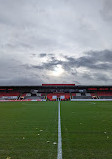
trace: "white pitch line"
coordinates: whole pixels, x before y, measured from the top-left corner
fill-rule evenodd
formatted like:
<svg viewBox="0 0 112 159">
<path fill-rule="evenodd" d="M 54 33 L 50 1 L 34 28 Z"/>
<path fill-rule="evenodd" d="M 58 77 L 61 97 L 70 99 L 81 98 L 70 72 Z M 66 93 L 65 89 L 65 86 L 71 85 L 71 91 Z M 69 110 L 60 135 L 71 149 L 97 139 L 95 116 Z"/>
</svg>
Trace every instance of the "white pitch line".
<svg viewBox="0 0 112 159">
<path fill-rule="evenodd" d="M 60 101 L 58 101 L 58 150 L 57 159 L 62 159 L 62 143 L 61 130 L 61 123 L 60 110 Z"/>
</svg>

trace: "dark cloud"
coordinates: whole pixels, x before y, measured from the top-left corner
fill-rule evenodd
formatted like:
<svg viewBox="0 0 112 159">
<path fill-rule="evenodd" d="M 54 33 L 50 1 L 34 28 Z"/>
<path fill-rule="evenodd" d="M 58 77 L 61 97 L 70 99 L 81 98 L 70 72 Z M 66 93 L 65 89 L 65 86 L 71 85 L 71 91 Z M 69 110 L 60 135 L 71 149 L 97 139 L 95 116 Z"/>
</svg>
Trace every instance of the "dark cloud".
<svg viewBox="0 0 112 159">
<path fill-rule="evenodd" d="M 112 51 L 108 50 L 105 50 L 101 51 L 94 51 L 86 52 L 85 55 L 79 58 L 75 58 L 70 56 L 64 56 L 65 60 L 59 60 L 56 58 L 50 59 L 50 61 L 43 63 L 39 66 L 40 65 L 34 65 L 30 67 L 35 68 L 41 70 L 53 70 L 57 65 L 61 65 L 66 72 L 67 72 L 72 76 L 79 76 L 80 78 L 89 80 L 94 81 L 94 80 L 101 81 L 107 81 L 112 78 L 108 76 L 107 77 L 105 73 L 109 73 L 111 72 L 112 66 Z M 82 70 L 82 72 L 78 72 L 77 68 L 81 68 Z M 87 72 L 85 72 L 83 74 L 83 70 L 85 67 Z M 106 69 L 106 72 L 105 71 Z"/>
<path fill-rule="evenodd" d="M 38 57 L 44 57 L 48 55 L 46 53 L 42 53 L 38 55 L 40 56 Z"/>
<path fill-rule="evenodd" d="M 79 58 L 67 57 L 66 55 L 65 57 L 67 60 L 68 65 L 70 66 L 81 67 L 85 67 L 89 69 L 93 69 L 102 70 L 109 69 L 109 71 L 112 67 L 112 51 L 106 50 L 102 50 L 104 51 L 94 51 L 86 52 L 85 55 Z"/>
<path fill-rule="evenodd" d="M 4 66 L 3 70 L 0 71 L 1 75 L 0 81 L 0 85 L 5 84 L 18 84 L 26 84 L 30 83 L 32 84 L 36 84 L 36 79 L 38 79 L 37 84 L 42 82 L 45 83 L 48 81 L 52 81 L 56 82 L 56 79 L 58 80 L 64 77 L 64 81 L 69 81 L 73 82 L 75 80 L 74 79 L 80 83 L 89 83 L 86 81 L 90 81 L 91 83 L 95 83 L 95 82 L 99 83 L 110 82 L 111 78 L 112 60 L 112 51 L 110 50 L 105 50 L 101 51 L 91 51 L 87 52 L 82 56 L 78 58 L 76 58 L 72 56 L 68 56 L 62 55 L 63 59 L 64 60 L 59 60 L 59 58 L 55 56 L 49 56 L 49 54 L 45 53 L 45 57 L 49 60 L 47 61 L 37 65 L 31 64 L 27 64 L 29 63 L 23 64 L 23 63 L 11 58 L 6 57 L 0 64 L 0 68 Z M 59 77 L 53 79 L 52 75 L 50 76 L 47 75 L 47 71 L 53 71 L 59 65 L 61 65 L 65 72 L 64 74 Z M 44 55 L 40 57 L 40 61 L 42 59 Z M 26 80 L 27 82 L 24 81 Z"/>
<path fill-rule="evenodd" d="M 43 69 L 48 70 L 53 70 L 54 67 L 60 64 L 62 64 L 62 61 L 59 60 L 54 57 L 51 57 L 50 61 L 46 62 L 47 63 L 42 63 L 42 65 L 34 65 L 30 67 L 40 69 L 45 70 Z"/>
<path fill-rule="evenodd" d="M 72 70 L 73 67 L 77 68 L 82 67 L 87 67 L 85 68 L 96 70 L 94 69 L 101 70 L 106 70 L 104 69 L 109 70 L 112 68 L 112 51 L 106 50 L 102 50 L 104 51 L 94 51 L 86 52 L 85 55 L 79 58 L 75 58 L 70 56 L 65 56 L 63 57 L 67 60 L 65 61 L 66 60 L 61 61 L 63 60 L 58 60 L 58 59 L 54 57 L 49 61 L 45 63 L 42 63 L 42 65 L 37 65 L 31 66 L 34 68 L 42 69 L 46 69 L 51 70 L 54 66 L 61 65 L 62 65 L 65 70 L 67 71 Z"/>
</svg>

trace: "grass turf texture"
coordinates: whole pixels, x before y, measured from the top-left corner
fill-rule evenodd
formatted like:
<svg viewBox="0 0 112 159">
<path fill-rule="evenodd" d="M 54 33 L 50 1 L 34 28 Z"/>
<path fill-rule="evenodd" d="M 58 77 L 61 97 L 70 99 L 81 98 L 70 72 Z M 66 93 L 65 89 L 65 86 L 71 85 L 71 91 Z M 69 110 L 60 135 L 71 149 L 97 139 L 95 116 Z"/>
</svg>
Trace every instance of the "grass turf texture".
<svg viewBox="0 0 112 159">
<path fill-rule="evenodd" d="M 53 142 L 57 142 L 58 135 L 57 131 L 58 125 L 58 102 L 7 102 L 5 103 L 0 103 L 0 159 L 5 159 L 9 156 L 12 159 L 57 159 L 57 145 L 53 144 Z M 63 159 L 112 159 L 112 102 L 61 102 L 61 114 L 62 136 L 62 145 Z"/>
<path fill-rule="evenodd" d="M 57 107 L 58 103 L 56 102 L 8 102 L 2 103 L 1 101 L 0 106 L 0 159 L 4 159 L 8 158 L 9 159 L 11 156 L 11 159 L 56 159 L 57 157 L 57 144 L 52 144 L 55 142 L 57 143 L 57 113 Z"/>
<path fill-rule="evenodd" d="M 112 102 L 61 102 L 61 112 L 62 132 L 62 137 L 63 159 L 112 159 Z"/>
</svg>

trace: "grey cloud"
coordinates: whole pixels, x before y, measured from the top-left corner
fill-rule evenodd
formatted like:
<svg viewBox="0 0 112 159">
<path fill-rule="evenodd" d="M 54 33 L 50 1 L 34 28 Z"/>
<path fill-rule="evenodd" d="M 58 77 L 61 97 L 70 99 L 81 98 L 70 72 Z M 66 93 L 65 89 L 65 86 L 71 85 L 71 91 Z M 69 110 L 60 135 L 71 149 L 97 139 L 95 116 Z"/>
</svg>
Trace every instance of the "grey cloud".
<svg viewBox="0 0 112 159">
<path fill-rule="evenodd" d="M 48 56 L 53 59 L 54 57 L 55 56 L 51 53 L 41 53 L 40 52 L 39 57 L 43 58 L 41 57 L 44 57 Z"/>
<path fill-rule="evenodd" d="M 104 50 L 102 51 L 94 51 L 86 52 L 85 55 L 79 58 L 76 58 L 68 56 L 64 56 L 64 58 L 68 61 L 62 61 L 55 59 L 54 59 L 51 61 L 47 63 L 44 63 L 43 65 L 44 69 L 46 65 L 50 67 L 53 65 L 57 65 L 59 64 L 63 66 L 66 71 L 67 69 L 67 71 L 73 67 L 77 67 L 75 68 L 81 67 L 85 67 L 89 69 L 95 69 L 100 70 L 111 69 L 112 67 L 112 51 L 108 50 Z"/>
<path fill-rule="evenodd" d="M 45 70 L 43 69 L 48 70 L 53 70 L 54 67 L 60 64 L 62 64 L 62 62 L 54 57 L 51 57 L 51 60 L 45 63 L 42 63 L 42 65 L 36 65 L 30 66 L 33 68 L 42 69 Z"/>
<path fill-rule="evenodd" d="M 27 85 L 25 86 L 30 85 L 39 85 L 43 83 L 43 80 L 42 80 L 38 78 L 26 77 L 28 78 L 22 77 L 16 77 L 7 79 L 6 78 L 4 79 L 0 79 L 0 85 L 4 86 L 2 85 L 6 86 L 7 85 L 12 85 L 10 86 L 15 85 L 15 86 L 18 85 L 16 86 L 20 85 L 20 86 L 24 85 L 22 86 Z"/>
<path fill-rule="evenodd" d="M 71 65 L 75 65 L 77 67 L 86 67 L 92 69 L 111 69 L 112 67 L 112 51 L 106 50 L 102 50 L 104 51 L 93 51 L 87 52 L 84 54 L 86 55 L 79 58 L 75 59 L 77 58 L 66 57 L 66 58 Z"/>
<path fill-rule="evenodd" d="M 112 22 L 112 0 L 105 0 L 104 3 L 104 5 L 101 11 L 101 16 L 102 16 L 104 20 Z"/>
<path fill-rule="evenodd" d="M 34 53 L 31 55 L 35 57 L 37 55 Z"/>
<path fill-rule="evenodd" d="M 75 58 L 70 56 L 65 56 L 63 57 L 67 60 L 61 60 L 61 61 L 56 58 L 54 58 L 47 62 L 39 66 L 37 65 L 30 66 L 33 68 L 35 68 L 43 70 L 53 70 L 57 65 L 61 65 L 66 72 L 70 72 L 68 73 L 72 75 L 70 76 L 78 76 L 83 79 L 85 79 L 85 78 L 92 81 L 96 80 L 99 81 L 107 81 L 112 78 L 108 76 L 105 73 L 111 73 L 112 65 L 112 51 L 108 50 L 105 50 L 101 51 L 94 51 L 86 52 L 85 55 L 79 58 Z M 77 70 L 79 68 L 86 68 L 88 72 L 83 73 L 83 71 L 79 73 Z M 105 71 L 106 69 L 106 72 Z"/>
<path fill-rule="evenodd" d="M 34 68 L 43 69 L 49 69 L 49 70 L 55 66 L 58 65 L 62 65 L 64 69 L 68 71 L 69 69 L 70 71 L 72 67 L 77 67 L 75 68 L 81 67 L 85 67 L 89 69 L 95 69 L 100 70 L 111 69 L 112 67 L 112 51 L 106 50 L 102 51 L 94 51 L 88 52 L 85 54 L 86 55 L 79 58 L 76 58 L 68 56 L 64 56 L 64 58 L 68 61 L 61 61 L 55 58 L 54 58 L 47 62 L 42 64 L 43 65 L 38 66 L 38 65 L 31 66 Z"/>
<path fill-rule="evenodd" d="M 107 75 L 106 76 L 104 72 L 102 73 L 95 73 L 94 75 L 96 80 L 97 79 L 99 81 L 104 81 L 106 83 L 109 79 L 111 82 L 112 78 Z"/>
<path fill-rule="evenodd" d="M 101 72 L 101 73 L 96 71 L 96 72 L 82 73 L 79 77 L 80 80 L 82 78 L 86 85 L 93 85 L 91 84 L 96 85 L 109 85 L 110 84 L 111 85 L 112 78 L 105 73 L 106 72 Z"/>
<path fill-rule="evenodd" d="M 36 65 L 38 66 L 33 66 L 33 68 L 40 69 L 44 69 L 43 66 L 40 66 Z M 30 67 L 29 66 L 29 68 L 30 68 Z"/>
<path fill-rule="evenodd" d="M 24 77 L 30 79 L 30 76 L 39 79 L 37 78 L 41 77 L 39 81 L 41 82 L 41 80 L 51 82 L 51 83 L 55 82 L 66 81 L 73 82 L 75 76 L 75 81 L 78 81 L 80 83 L 86 83 L 87 81 L 96 82 L 103 81 L 103 73 L 99 76 L 98 72 L 105 72 L 104 73 L 105 77 L 107 72 L 110 80 L 112 64 L 112 38 L 111 34 L 112 30 L 112 26 L 104 21 L 112 22 L 112 4 L 111 0 L 100 0 L 102 1 L 94 0 L 53 0 L 43 0 L 39 1 L 35 0 L 0 0 L 0 76 L 0 84 L 4 83 L 2 79 L 8 83 L 13 83 L 14 79 L 19 79 L 20 83 L 25 83 Z M 51 76 L 49 76 L 45 73 L 50 70 L 52 71 L 57 65 L 61 65 L 65 71 L 65 74 L 60 77 L 54 78 Z M 88 51 L 90 50 L 103 50 L 101 51 Z M 86 71 L 81 72 L 81 69 L 85 69 Z M 10 79 L 10 76 L 12 80 L 4 80 L 6 79 Z M 46 60 L 48 62 L 41 62 Z M 85 78 L 88 77 L 88 80 Z M 102 5 L 103 7 L 101 11 Z M 34 80 L 32 77 L 32 81 Z"/>
<path fill-rule="evenodd" d="M 30 1 L 24 0 L 16 1 L 18 0 L 11 0 L 7 1 L 0 1 L 0 13 L 1 23 L 3 23 L 3 20 L 7 22 L 1 27 L 4 28 L 3 33 L 5 32 L 4 38 L 1 38 L 9 45 L 5 45 L 5 49 L 9 50 L 9 46 L 13 47 L 16 53 L 20 47 L 24 48 L 24 50 L 29 49 L 30 51 L 34 49 L 35 50 L 39 50 L 39 52 L 49 51 L 54 51 L 58 50 L 61 52 L 69 51 L 70 52 L 74 51 L 76 47 L 77 49 L 82 51 L 83 49 L 92 47 L 93 48 L 104 47 L 104 43 L 95 29 L 94 25 L 95 26 L 97 22 L 96 14 L 92 19 L 92 15 L 97 12 L 98 12 L 98 8 L 91 7 L 93 3 L 97 3 L 97 1 L 93 2 L 94 1 L 87 0 L 84 2 L 81 0 L 77 1 L 69 0 L 70 1 L 62 0 L 63 1 L 55 0 L 53 1 L 49 0 L 43 1 L 45 0 L 38 1 L 34 0 Z M 11 40 L 8 40 L 9 35 L 11 38 Z M 9 29 L 10 22 L 12 24 Z M 108 39 L 107 37 L 104 38 Z M 98 32 L 99 34 L 99 29 Z"/>
<path fill-rule="evenodd" d="M 42 53 L 38 55 L 40 56 L 38 57 L 44 57 L 48 54 L 44 53 Z"/>
</svg>

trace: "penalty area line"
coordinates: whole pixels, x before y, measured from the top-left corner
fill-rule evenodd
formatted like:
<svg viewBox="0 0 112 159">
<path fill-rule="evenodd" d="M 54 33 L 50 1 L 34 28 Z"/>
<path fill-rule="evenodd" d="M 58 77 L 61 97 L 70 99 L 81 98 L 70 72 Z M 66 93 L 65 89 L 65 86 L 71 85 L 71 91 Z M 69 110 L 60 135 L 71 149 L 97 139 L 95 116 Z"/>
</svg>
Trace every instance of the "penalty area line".
<svg viewBox="0 0 112 159">
<path fill-rule="evenodd" d="M 62 159 L 62 143 L 61 130 L 61 123 L 60 110 L 60 101 L 58 101 L 58 148 L 57 153 L 58 151 L 57 155 L 57 159 Z"/>
</svg>

